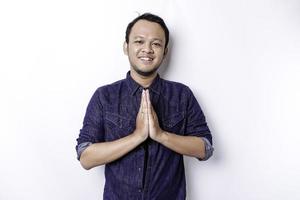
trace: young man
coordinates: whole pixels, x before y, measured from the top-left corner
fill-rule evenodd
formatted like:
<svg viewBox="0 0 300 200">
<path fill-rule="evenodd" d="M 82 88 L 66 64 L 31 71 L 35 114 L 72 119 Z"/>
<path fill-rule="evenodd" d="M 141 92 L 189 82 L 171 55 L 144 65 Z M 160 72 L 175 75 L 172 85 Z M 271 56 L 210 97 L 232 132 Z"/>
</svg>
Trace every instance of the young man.
<svg viewBox="0 0 300 200">
<path fill-rule="evenodd" d="M 103 197 L 104 200 L 130 200 L 147 199 L 164 200 L 168 199 L 175 200 L 184 200 L 186 196 L 186 188 L 183 155 L 192 156 L 205 161 L 211 156 L 213 151 L 211 134 L 201 109 L 191 90 L 183 84 L 164 80 L 158 75 L 157 70 L 168 52 L 169 31 L 163 20 L 159 17 L 149 13 L 145 13 L 132 21 L 128 26 L 126 32 L 126 40 L 123 47 L 125 54 L 129 57 L 130 70 L 127 74 L 126 79 L 98 88 L 92 97 L 88 105 L 82 128 L 79 135 L 76 148 L 81 165 L 87 170 L 97 166 L 105 164 L 105 175 L 106 179 Z"/>
</svg>

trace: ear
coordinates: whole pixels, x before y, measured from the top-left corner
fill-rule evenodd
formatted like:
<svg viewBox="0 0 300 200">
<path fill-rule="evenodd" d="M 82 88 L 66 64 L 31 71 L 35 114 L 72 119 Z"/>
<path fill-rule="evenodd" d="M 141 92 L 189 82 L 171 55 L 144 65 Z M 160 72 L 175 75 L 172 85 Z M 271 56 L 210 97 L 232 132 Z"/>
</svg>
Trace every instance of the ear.
<svg viewBox="0 0 300 200">
<path fill-rule="evenodd" d="M 168 48 L 167 46 L 164 50 L 164 58 L 167 54 L 168 52 Z"/>
<path fill-rule="evenodd" d="M 128 55 L 128 45 L 126 41 L 124 41 L 123 46 L 123 51 L 125 55 Z"/>
</svg>

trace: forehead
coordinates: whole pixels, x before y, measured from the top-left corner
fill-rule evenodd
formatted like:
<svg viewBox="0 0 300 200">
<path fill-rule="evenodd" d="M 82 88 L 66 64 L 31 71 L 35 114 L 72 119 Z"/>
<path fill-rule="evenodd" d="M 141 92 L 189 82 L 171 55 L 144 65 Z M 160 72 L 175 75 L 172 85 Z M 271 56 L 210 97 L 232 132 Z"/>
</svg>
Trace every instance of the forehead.
<svg viewBox="0 0 300 200">
<path fill-rule="evenodd" d="M 165 36 L 164 31 L 160 25 L 158 23 L 152 22 L 145 20 L 140 20 L 136 22 L 132 28 L 130 35 L 131 38 L 140 37 L 151 38 L 155 38 L 163 40 L 165 40 Z"/>
</svg>

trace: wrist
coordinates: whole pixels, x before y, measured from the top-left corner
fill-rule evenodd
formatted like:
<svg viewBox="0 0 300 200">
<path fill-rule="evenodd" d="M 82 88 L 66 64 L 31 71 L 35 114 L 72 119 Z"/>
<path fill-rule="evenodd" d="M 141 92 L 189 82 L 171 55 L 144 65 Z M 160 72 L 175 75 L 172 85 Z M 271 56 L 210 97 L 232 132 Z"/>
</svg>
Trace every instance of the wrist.
<svg viewBox="0 0 300 200">
<path fill-rule="evenodd" d="M 155 139 L 154 140 L 162 144 L 166 142 L 168 138 L 168 133 L 166 131 L 162 130 L 161 131 L 159 134 L 158 133 Z"/>
<path fill-rule="evenodd" d="M 147 138 L 149 136 L 140 134 L 138 130 L 135 130 L 132 135 L 134 136 L 135 139 L 136 137 L 137 142 L 140 143 L 144 142 Z"/>
</svg>

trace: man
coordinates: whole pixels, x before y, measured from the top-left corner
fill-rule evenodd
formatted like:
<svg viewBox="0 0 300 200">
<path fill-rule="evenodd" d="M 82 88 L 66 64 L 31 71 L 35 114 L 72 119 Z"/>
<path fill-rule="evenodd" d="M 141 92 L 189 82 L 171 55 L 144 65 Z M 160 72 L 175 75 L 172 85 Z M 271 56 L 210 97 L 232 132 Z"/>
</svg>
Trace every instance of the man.
<svg viewBox="0 0 300 200">
<path fill-rule="evenodd" d="M 126 40 L 123 47 L 125 54 L 129 57 L 130 70 L 127 74 L 126 79 L 98 88 L 92 97 L 88 105 L 82 128 L 78 139 L 76 148 L 81 165 L 87 170 L 97 166 L 105 164 L 105 175 L 106 179 L 103 197 L 106 200 L 135 200 L 139 199 L 172 200 L 183 200 L 186 196 L 186 188 L 183 155 L 192 156 L 205 161 L 211 156 L 213 151 L 211 134 L 201 109 L 190 89 L 182 84 L 165 80 L 158 75 L 157 71 L 168 51 L 169 31 L 163 20 L 159 17 L 149 13 L 145 13 L 132 21 L 128 26 L 126 32 Z"/>
</svg>

